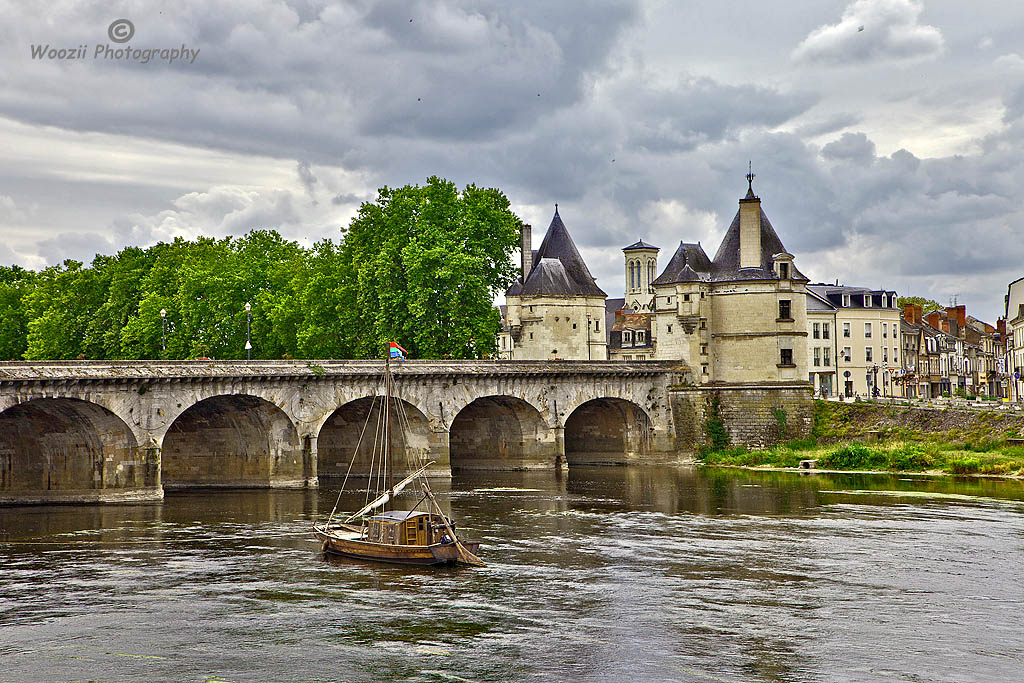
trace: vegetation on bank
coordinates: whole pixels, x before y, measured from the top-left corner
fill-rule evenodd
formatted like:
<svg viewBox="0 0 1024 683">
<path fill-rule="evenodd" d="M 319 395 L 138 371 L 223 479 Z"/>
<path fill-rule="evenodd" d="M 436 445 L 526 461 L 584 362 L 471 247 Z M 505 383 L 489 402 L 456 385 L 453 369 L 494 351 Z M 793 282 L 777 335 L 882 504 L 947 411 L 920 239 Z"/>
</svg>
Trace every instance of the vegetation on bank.
<svg viewBox="0 0 1024 683">
<path fill-rule="evenodd" d="M 801 460 L 817 460 L 817 468 L 834 470 L 920 472 L 936 471 L 952 474 L 981 474 L 1011 476 L 1024 476 L 1024 446 L 1009 444 L 1006 440 L 1024 438 L 1024 428 L 1019 419 L 986 411 L 972 415 L 972 419 L 955 419 L 956 415 L 943 415 L 951 411 L 914 411 L 908 408 L 862 404 L 841 404 L 815 400 L 813 431 L 809 439 L 791 441 L 766 450 L 706 447 L 701 453 L 702 463 L 710 465 L 798 467 Z M 940 413 L 935 417 L 927 412 Z"/>
<path fill-rule="evenodd" d="M 520 223 L 500 190 L 469 185 L 461 191 L 451 182 L 432 176 L 424 185 L 380 189 L 376 201 L 364 203 L 338 241 L 323 240 L 308 248 L 282 238 L 275 230 L 254 230 L 243 237 L 180 239 L 146 248 L 128 247 L 113 256 L 97 255 L 89 266 L 73 260 L 35 272 L 15 266 L 0 266 L 0 360 L 73 359 L 137 359 L 246 358 L 246 303 L 251 304 L 252 358 L 347 358 L 380 357 L 387 341 L 397 341 L 416 358 L 478 358 L 493 353 L 501 318 L 493 305 L 494 297 L 515 278 L 510 254 L 518 246 Z"/>
</svg>

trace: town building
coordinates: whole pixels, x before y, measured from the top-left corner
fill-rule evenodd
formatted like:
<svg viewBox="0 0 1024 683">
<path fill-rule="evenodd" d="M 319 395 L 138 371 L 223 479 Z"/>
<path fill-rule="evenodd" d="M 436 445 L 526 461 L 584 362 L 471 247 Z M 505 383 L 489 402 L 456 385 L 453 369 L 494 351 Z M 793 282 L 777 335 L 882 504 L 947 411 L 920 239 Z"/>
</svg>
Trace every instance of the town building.
<svg viewBox="0 0 1024 683">
<path fill-rule="evenodd" d="M 1008 383 L 1010 388 L 1009 399 L 1016 401 L 1024 401 L 1024 277 L 1010 283 L 1005 297 L 1006 339 L 1006 350 Z"/>
<path fill-rule="evenodd" d="M 897 292 L 890 290 L 872 290 L 867 288 L 837 285 L 816 284 L 807 286 L 810 290 L 836 307 L 838 363 L 836 369 L 841 382 L 840 393 L 844 396 L 893 396 L 893 380 L 900 368 L 900 314 Z"/>
<path fill-rule="evenodd" d="M 838 355 L 835 332 L 837 309 L 829 300 L 809 289 L 806 293 L 806 312 L 809 330 L 807 337 L 807 354 L 809 366 L 808 379 L 814 385 L 815 395 L 824 398 L 834 395 L 840 386 L 837 380 L 835 360 Z"/>
</svg>

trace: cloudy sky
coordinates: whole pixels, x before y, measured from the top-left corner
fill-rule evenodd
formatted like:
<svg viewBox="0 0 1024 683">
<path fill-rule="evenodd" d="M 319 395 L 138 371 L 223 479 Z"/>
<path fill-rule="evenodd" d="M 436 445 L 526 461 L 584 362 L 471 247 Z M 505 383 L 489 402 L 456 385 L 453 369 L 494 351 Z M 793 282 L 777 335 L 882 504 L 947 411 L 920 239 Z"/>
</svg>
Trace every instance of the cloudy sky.
<svg viewBox="0 0 1024 683">
<path fill-rule="evenodd" d="M 540 240 L 558 201 L 561 215 L 601 285 L 612 296 L 622 296 L 622 247 L 641 238 L 662 247 L 663 265 L 680 240 L 701 242 L 712 256 L 746 189 L 747 162 L 752 161 L 763 206 L 799 267 L 812 278 L 966 303 L 971 314 L 994 323 L 1008 282 L 1024 274 L 1024 5 L 1000 0 L 821 0 L 698 2 L 679 0 L 377 0 L 237 0 L 0 2 L 0 261 L 33 268 L 181 237 L 238 235 L 267 226 L 305 244 L 334 237 L 379 186 L 421 182 L 430 175 L 501 188 Z M 95 50 L 198 48 L 195 59 L 117 59 Z M 111 22 L 122 17 L 134 23 L 134 36 L 120 45 L 107 36 Z M 82 59 L 33 58 L 33 45 L 80 52 Z"/>
</svg>

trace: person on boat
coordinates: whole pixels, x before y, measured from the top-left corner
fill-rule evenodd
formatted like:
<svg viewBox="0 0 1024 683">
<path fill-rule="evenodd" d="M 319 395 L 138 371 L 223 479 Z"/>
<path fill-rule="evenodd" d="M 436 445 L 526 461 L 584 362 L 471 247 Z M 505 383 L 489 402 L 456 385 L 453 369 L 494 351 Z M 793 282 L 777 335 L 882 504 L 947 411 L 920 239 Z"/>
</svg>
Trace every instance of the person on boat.
<svg viewBox="0 0 1024 683">
<path fill-rule="evenodd" d="M 451 536 L 445 531 L 440 538 L 440 543 L 443 545 L 448 545 L 453 543 Z"/>
</svg>

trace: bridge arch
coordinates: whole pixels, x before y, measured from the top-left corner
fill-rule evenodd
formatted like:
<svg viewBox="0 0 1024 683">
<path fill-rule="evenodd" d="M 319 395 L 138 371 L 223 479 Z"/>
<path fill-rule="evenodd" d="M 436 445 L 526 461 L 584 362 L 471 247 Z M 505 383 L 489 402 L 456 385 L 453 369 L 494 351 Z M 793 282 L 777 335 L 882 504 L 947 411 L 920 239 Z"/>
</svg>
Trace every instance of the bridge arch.
<svg viewBox="0 0 1024 683">
<path fill-rule="evenodd" d="M 308 454 L 291 419 L 283 410 L 266 399 L 246 394 L 223 394 L 202 399 L 180 413 L 167 429 L 162 439 L 162 473 L 165 488 L 247 487 L 295 487 L 305 485 L 308 478 Z"/>
<path fill-rule="evenodd" d="M 603 397 L 586 401 L 575 408 L 565 421 L 564 438 L 566 460 L 570 464 L 602 464 L 628 462 L 651 452 L 652 421 L 644 409 L 632 401 L 619 398 Z"/>
<path fill-rule="evenodd" d="M 130 426 L 112 411 L 95 403 L 75 398 L 38 398 L 14 405 L 0 412 L 0 502 L 88 502 L 157 499 L 162 496 L 157 453 L 141 448 Z"/>
<path fill-rule="evenodd" d="M 379 450 L 384 434 L 378 434 L 383 396 L 367 396 L 349 401 L 333 411 L 320 428 L 317 439 L 318 477 L 345 477 L 351 461 L 353 476 L 368 476 L 375 457 L 379 458 Z M 430 469 L 448 471 L 446 435 L 431 430 L 428 417 L 415 405 L 402 399 L 392 398 L 392 449 L 405 460 L 395 467 L 404 472 L 417 463 L 433 460 L 436 464 Z M 360 439 L 365 425 L 365 435 Z"/>
<path fill-rule="evenodd" d="M 554 432 L 548 426 L 537 409 L 525 400 L 505 395 L 494 395 L 476 398 L 459 411 L 453 420 L 449 432 L 450 463 L 453 471 L 461 469 L 526 469 L 550 467 L 555 463 L 558 453 Z"/>
</svg>

